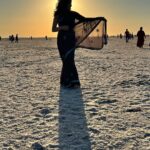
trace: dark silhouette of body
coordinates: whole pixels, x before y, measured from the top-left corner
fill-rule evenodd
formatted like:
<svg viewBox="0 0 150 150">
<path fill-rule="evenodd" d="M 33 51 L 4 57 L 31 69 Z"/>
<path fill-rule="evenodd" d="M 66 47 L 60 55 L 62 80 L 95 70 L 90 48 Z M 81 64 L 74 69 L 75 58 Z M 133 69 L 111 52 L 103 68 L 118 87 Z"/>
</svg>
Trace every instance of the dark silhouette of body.
<svg viewBox="0 0 150 150">
<path fill-rule="evenodd" d="M 10 34 L 9 39 L 11 42 L 12 43 L 13 43 L 15 39 L 14 36 L 15 35 L 11 35 Z"/>
<path fill-rule="evenodd" d="M 49 37 L 45 36 L 45 39 L 48 40 L 48 38 Z"/>
<path fill-rule="evenodd" d="M 0 35 L 0 37 L 0 42 L 2 39 Z"/>
<path fill-rule="evenodd" d="M 18 33 L 17 35 L 16 33 L 15 41 L 17 44 L 19 40 L 18 35 Z"/>
<path fill-rule="evenodd" d="M 134 34 L 132 32 L 131 37 L 133 40 L 134 38 Z"/>
<path fill-rule="evenodd" d="M 75 37 L 75 33 L 73 29 L 75 25 L 75 21 L 77 20 L 80 21 L 90 20 L 94 18 L 86 18 L 74 11 L 71 11 L 71 5 L 72 1 L 70 0 L 59 0 L 57 5 L 56 10 L 54 14 L 54 18 L 52 27 L 52 31 L 54 32 L 58 32 L 57 41 L 58 48 L 61 59 L 63 64 L 61 74 L 60 83 L 62 86 L 69 87 L 80 87 L 80 83 L 77 70 L 75 64 L 74 58 L 75 52 L 75 41 L 76 43 Z"/>
<path fill-rule="evenodd" d="M 144 41 L 146 37 L 145 34 L 145 32 L 144 32 L 142 27 L 140 27 L 140 29 L 137 33 L 137 47 L 142 48 L 144 44 Z"/>
<path fill-rule="evenodd" d="M 121 35 L 123 34 L 120 34 L 120 38 L 121 40 L 123 36 Z"/>
<path fill-rule="evenodd" d="M 127 28 L 125 32 L 126 43 L 128 43 L 128 42 L 130 38 L 130 33 Z"/>
</svg>

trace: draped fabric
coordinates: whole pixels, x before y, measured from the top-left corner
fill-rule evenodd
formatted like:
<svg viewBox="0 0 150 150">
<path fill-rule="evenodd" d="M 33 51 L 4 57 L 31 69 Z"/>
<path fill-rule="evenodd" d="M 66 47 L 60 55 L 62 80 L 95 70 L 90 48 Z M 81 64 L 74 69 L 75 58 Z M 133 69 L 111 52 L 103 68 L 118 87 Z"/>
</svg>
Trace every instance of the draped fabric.
<svg viewBox="0 0 150 150">
<path fill-rule="evenodd" d="M 82 22 L 76 24 L 74 28 L 76 41 L 76 47 L 80 47 L 94 50 L 99 50 L 103 48 L 104 44 L 107 44 L 107 22 L 104 20 L 99 19 L 101 18 L 95 18 L 94 20 Z"/>
</svg>

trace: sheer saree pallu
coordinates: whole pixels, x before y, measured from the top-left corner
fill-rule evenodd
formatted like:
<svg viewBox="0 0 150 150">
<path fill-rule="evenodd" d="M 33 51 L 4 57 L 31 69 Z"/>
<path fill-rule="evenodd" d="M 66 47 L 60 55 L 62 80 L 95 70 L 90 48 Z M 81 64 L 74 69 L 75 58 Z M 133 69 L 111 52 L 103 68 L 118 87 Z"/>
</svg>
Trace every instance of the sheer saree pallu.
<svg viewBox="0 0 150 150">
<path fill-rule="evenodd" d="M 103 20 L 100 18 L 96 18 L 94 19 L 89 21 L 81 22 L 77 23 L 74 28 L 76 43 L 76 47 L 87 48 L 87 49 L 98 50 L 102 49 L 105 44 L 107 44 L 107 21 L 103 19 Z"/>
</svg>

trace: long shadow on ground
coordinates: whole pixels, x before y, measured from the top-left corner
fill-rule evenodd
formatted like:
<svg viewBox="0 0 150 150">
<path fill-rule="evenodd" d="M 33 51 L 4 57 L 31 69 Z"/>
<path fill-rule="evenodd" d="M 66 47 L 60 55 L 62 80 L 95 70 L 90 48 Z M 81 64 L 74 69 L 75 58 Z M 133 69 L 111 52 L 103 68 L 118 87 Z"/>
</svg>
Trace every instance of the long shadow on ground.
<svg viewBox="0 0 150 150">
<path fill-rule="evenodd" d="M 60 88 L 59 110 L 59 149 L 62 150 L 73 150 L 78 149 L 87 150 L 91 150 L 91 144 L 88 132 L 87 123 L 85 113 L 84 106 L 81 89 L 68 89 Z"/>
</svg>

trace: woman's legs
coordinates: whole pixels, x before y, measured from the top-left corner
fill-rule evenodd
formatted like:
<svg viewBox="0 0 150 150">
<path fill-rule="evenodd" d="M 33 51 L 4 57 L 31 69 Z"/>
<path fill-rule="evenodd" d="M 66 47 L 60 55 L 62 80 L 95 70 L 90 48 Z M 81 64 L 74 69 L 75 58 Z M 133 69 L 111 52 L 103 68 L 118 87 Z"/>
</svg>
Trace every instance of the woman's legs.
<svg viewBox="0 0 150 150">
<path fill-rule="evenodd" d="M 62 83 L 67 86 L 74 86 L 76 83 L 76 85 L 80 85 L 79 79 L 77 71 L 74 60 L 74 51 L 76 50 L 72 49 L 69 51 L 68 50 L 68 54 L 67 52 L 63 60 L 61 61 L 63 61 L 63 65 L 61 75 L 61 83 Z"/>
<path fill-rule="evenodd" d="M 74 32 L 72 32 L 67 33 L 60 33 L 58 34 L 58 38 L 57 42 L 60 55 L 60 56 L 62 60 L 62 68 L 60 80 L 61 85 L 68 86 L 72 86 L 76 84 L 80 85 L 80 84 L 77 71 L 75 64 L 74 59 L 75 48 L 73 48 L 75 44 L 75 39 Z"/>
</svg>

